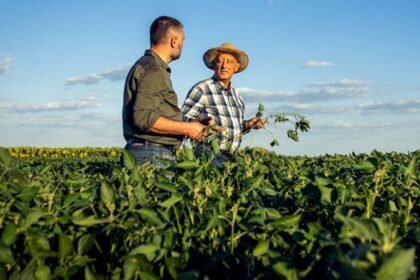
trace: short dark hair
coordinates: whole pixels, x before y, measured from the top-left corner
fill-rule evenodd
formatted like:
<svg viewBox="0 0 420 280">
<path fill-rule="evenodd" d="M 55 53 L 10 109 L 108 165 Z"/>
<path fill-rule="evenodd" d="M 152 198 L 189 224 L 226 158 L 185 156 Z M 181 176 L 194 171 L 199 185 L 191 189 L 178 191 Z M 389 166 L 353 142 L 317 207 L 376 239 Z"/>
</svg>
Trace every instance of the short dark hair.
<svg viewBox="0 0 420 280">
<path fill-rule="evenodd" d="M 152 46 L 162 42 L 165 40 L 168 33 L 171 29 L 175 28 L 182 29 L 183 27 L 182 23 L 176 19 L 168 16 L 160 16 L 154 20 L 150 28 L 150 43 Z"/>
</svg>

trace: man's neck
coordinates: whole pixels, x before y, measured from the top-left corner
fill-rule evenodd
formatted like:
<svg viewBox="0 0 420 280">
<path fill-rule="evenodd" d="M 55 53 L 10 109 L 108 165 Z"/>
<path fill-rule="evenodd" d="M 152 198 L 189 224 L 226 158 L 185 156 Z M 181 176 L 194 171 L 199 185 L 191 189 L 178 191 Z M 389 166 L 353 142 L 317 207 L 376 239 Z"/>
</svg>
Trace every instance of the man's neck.
<svg viewBox="0 0 420 280">
<path fill-rule="evenodd" d="M 224 87 L 226 89 L 230 89 L 231 87 L 231 81 L 229 80 L 221 80 L 216 78 Z"/>
<path fill-rule="evenodd" d="M 155 53 L 167 64 L 168 64 L 172 61 L 171 60 L 170 56 L 169 56 L 164 48 L 158 45 L 154 46 L 153 46 L 149 49 L 151 50 Z"/>
</svg>

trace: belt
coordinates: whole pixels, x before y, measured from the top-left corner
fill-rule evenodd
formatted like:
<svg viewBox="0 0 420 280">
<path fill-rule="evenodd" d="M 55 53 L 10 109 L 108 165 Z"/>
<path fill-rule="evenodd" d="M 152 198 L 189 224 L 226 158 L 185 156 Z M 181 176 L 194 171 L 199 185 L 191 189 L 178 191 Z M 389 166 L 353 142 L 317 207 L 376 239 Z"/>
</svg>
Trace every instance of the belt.
<svg viewBox="0 0 420 280">
<path fill-rule="evenodd" d="M 162 144 L 153 142 L 140 138 L 129 138 L 127 142 L 127 144 L 143 144 L 144 146 L 151 145 L 156 146 L 160 146 L 172 151 L 175 152 L 176 150 L 174 145 Z"/>
</svg>

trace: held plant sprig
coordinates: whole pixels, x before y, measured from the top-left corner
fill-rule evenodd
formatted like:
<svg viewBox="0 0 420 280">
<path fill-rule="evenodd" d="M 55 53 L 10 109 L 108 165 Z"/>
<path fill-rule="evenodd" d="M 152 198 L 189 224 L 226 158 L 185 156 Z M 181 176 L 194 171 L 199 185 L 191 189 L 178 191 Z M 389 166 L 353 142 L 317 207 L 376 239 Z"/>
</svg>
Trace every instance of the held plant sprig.
<svg viewBox="0 0 420 280">
<path fill-rule="evenodd" d="M 265 110 L 264 105 L 260 103 L 255 117 L 264 119 L 265 124 L 270 124 L 271 127 L 278 129 L 278 124 L 288 122 L 294 125 L 294 129 L 287 129 L 287 137 L 297 142 L 299 141 L 298 134 L 299 132 L 306 132 L 310 129 L 310 125 L 309 121 L 305 119 L 305 117 L 294 113 L 272 114 L 264 118 L 262 117 Z M 208 124 L 209 117 L 204 117 L 200 122 L 207 124 L 207 138 L 203 142 L 204 146 L 211 146 L 211 152 L 210 159 L 213 159 L 214 156 L 220 153 L 220 144 L 221 142 L 225 143 L 228 151 L 234 139 L 250 132 L 252 129 L 257 127 L 257 123 L 249 127 L 245 130 L 230 137 L 228 137 L 226 131 L 220 132 L 220 126 L 216 124 Z M 265 127 L 263 127 L 272 137 L 272 141 L 270 142 L 270 146 L 280 146 L 279 141 L 275 137 L 273 133 Z M 272 119 L 272 123 L 268 122 Z"/>
<path fill-rule="evenodd" d="M 309 121 L 305 119 L 305 117 L 298 114 L 290 113 L 286 114 L 285 113 L 281 114 L 272 114 L 265 118 L 266 123 L 269 124 L 269 120 L 272 119 L 274 123 L 272 126 L 278 128 L 275 124 L 288 122 L 294 125 L 294 129 L 288 129 L 287 133 L 287 137 L 297 142 L 299 141 L 298 135 L 298 131 L 302 132 L 306 132 L 310 129 L 310 125 Z M 258 108 L 258 112 L 256 113 L 256 117 L 261 118 L 265 110 L 264 105 L 260 103 Z M 271 141 L 270 146 L 274 146 L 279 145 L 279 142 L 273 135 L 270 131 L 266 129 L 273 137 L 272 143 Z"/>
<path fill-rule="evenodd" d="M 263 118 L 266 124 L 269 124 L 274 128 L 278 128 L 278 124 L 288 122 L 294 125 L 294 129 L 288 129 L 287 133 L 287 137 L 297 142 L 299 141 L 298 132 L 307 132 L 310 128 L 310 123 L 305 117 L 298 114 L 290 113 L 284 113 L 282 114 L 273 114 Z M 250 132 L 254 128 L 258 125 L 254 123 L 254 125 L 226 140 L 227 143 L 232 142 L 235 138 Z M 255 117 L 262 118 L 265 110 L 264 105 L 260 103 Z M 271 134 L 273 140 L 271 141 L 270 146 L 280 146 L 279 141 L 276 139 L 271 131 L 264 127 L 265 130 Z M 216 135 L 209 134 L 212 141 L 208 142 L 214 142 Z M 272 124 L 268 121 L 272 120 L 273 122 Z"/>
</svg>

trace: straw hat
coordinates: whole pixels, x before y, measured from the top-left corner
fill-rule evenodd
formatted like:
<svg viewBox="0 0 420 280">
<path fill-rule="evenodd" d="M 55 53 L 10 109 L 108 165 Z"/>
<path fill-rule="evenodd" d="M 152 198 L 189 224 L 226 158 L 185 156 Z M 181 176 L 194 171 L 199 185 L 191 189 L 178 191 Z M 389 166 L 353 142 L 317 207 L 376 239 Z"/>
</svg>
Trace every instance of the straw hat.
<svg viewBox="0 0 420 280">
<path fill-rule="evenodd" d="M 244 70 L 245 70 L 248 65 L 249 60 L 247 54 L 241 50 L 237 48 L 235 48 L 232 44 L 228 42 L 224 42 L 220 47 L 213 48 L 206 51 L 203 56 L 204 63 L 205 63 L 207 67 L 213 70 L 213 60 L 220 54 L 225 53 L 233 55 L 236 59 L 240 65 L 240 67 L 236 73 L 240 72 Z"/>
</svg>

